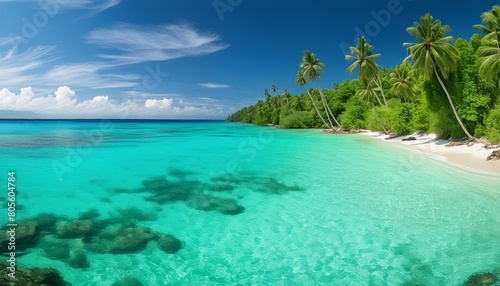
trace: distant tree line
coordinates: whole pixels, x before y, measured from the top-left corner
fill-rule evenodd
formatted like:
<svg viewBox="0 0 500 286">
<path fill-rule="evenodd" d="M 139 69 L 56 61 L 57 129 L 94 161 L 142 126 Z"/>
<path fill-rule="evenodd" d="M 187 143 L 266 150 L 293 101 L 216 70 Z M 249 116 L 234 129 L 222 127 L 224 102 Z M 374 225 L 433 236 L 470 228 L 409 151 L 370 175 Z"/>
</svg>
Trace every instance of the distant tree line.
<svg viewBox="0 0 500 286">
<path fill-rule="evenodd" d="M 285 88 L 281 94 L 277 94 L 275 85 L 271 88 L 272 95 L 268 90 L 264 90 L 265 100 L 260 100 L 254 105 L 246 107 L 229 116 L 227 121 L 250 123 L 262 125 L 273 124 L 286 128 L 367 129 L 402 135 L 418 130 L 436 133 L 440 138 L 459 137 L 468 137 L 471 141 L 482 136 L 494 143 L 500 142 L 500 6 L 494 6 L 491 10 L 481 15 L 482 24 L 473 26 L 480 32 L 471 37 L 469 41 L 461 38 L 455 40 L 447 34 L 451 28 L 434 19 L 429 13 L 423 16 L 411 27 L 407 28 L 407 32 L 416 39 L 413 43 L 404 43 L 408 50 L 408 57 L 399 65 L 389 68 L 380 67 L 375 61 L 381 55 L 372 53 L 373 48 L 362 36 L 356 46 L 350 48 L 351 55 L 345 57 L 350 63 L 346 72 L 358 72 L 358 78 L 333 84 L 330 89 L 321 89 L 317 81 L 321 76 L 325 65 L 311 51 L 305 51 L 294 82 L 301 87 L 306 87 L 301 95 L 293 95 Z"/>
</svg>

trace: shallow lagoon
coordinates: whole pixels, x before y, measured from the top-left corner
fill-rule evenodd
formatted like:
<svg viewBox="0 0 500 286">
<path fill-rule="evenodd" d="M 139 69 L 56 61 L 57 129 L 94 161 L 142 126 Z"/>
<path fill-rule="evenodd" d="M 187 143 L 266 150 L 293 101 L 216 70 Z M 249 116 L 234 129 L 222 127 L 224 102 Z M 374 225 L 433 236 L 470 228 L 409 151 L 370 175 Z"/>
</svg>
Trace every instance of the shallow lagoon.
<svg viewBox="0 0 500 286">
<path fill-rule="evenodd" d="M 107 253 L 92 246 L 92 237 L 82 238 L 79 247 L 86 257 L 89 267 L 81 268 L 62 259 L 49 258 L 42 246 L 28 249 L 17 261 L 25 266 L 52 267 L 61 272 L 65 280 L 75 285 L 109 285 L 127 276 L 135 277 L 145 285 L 214 285 L 218 284 L 331 285 L 460 285 L 474 272 L 498 272 L 500 268 L 500 177 L 466 171 L 436 160 L 359 135 L 331 135 L 312 130 L 285 130 L 222 122 L 174 122 L 29 121 L 0 123 L 0 152 L 2 160 L 0 169 L 6 183 L 8 170 L 16 170 L 19 208 L 16 218 L 21 222 L 43 213 L 51 213 L 61 221 L 78 219 L 84 213 L 94 213 L 91 220 L 103 228 L 91 235 L 97 236 L 107 227 L 130 225 L 156 233 L 171 234 L 182 241 L 182 248 L 173 254 L 162 251 L 153 239 L 133 253 Z M 54 238 L 53 230 L 46 229 L 36 238 L 39 243 Z M 4 195 L 2 213 L 7 213 Z"/>
</svg>

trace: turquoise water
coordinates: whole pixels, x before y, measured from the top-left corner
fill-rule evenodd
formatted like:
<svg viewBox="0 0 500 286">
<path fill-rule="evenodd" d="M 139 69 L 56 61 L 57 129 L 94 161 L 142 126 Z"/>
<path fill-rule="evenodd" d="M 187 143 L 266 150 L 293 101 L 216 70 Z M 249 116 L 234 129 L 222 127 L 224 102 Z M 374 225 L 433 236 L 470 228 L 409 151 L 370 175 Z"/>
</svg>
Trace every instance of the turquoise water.
<svg viewBox="0 0 500 286">
<path fill-rule="evenodd" d="M 164 253 L 153 240 L 136 252 L 119 254 L 95 252 L 86 240 L 74 239 L 87 256 L 88 268 L 71 267 L 67 261 L 49 258 L 42 246 L 37 245 L 18 258 L 18 264 L 30 267 L 52 267 L 61 272 L 65 280 L 75 285 L 109 285 L 127 276 L 134 277 L 145 285 L 460 285 L 474 272 L 500 272 L 500 176 L 470 172 L 407 150 L 361 135 L 332 135 L 313 130 L 285 130 L 222 122 L 29 122 L 1 122 L 0 127 L 0 177 L 7 184 L 7 171 L 16 170 L 17 202 L 22 205 L 15 218 L 21 222 L 43 213 L 52 213 L 60 220 L 73 220 L 89 210 L 97 210 L 99 215 L 93 219 L 110 225 L 131 223 L 158 233 L 171 234 L 182 241 L 183 247 L 174 254 Z M 53 229 L 41 231 L 38 243 L 54 238 Z M 7 220 L 6 191 L 0 214 Z M 158 191 L 147 183 L 155 182 L 166 187 Z M 173 192 L 180 196 L 164 198 L 164 192 Z M 229 211 L 219 206 L 230 204 Z"/>
</svg>

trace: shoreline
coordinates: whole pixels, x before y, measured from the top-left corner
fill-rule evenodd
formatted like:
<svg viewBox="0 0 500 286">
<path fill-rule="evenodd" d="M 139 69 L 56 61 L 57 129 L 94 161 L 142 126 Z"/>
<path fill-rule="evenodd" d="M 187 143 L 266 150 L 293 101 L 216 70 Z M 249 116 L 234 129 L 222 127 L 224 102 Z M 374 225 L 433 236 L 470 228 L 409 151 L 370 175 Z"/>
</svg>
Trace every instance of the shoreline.
<svg viewBox="0 0 500 286">
<path fill-rule="evenodd" d="M 450 141 L 437 139 L 435 134 L 425 134 L 418 132 L 413 133 L 409 135 L 401 136 L 388 140 L 389 135 L 385 135 L 378 132 L 374 132 L 367 130 L 358 134 L 368 136 L 392 144 L 396 144 L 412 150 L 418 151 L 423 153 L 434 159 L 444 159 L 443 161 L 455 166 L 474 171 L 486 172 L 495 175 L 500 175 L 500 160 L 493 160 L 487 161 L 486 158 L 495 150 L 500 150 L 500 148 L 488 149 L 484 148 L 484 144 L 480 143 L 476 143 L 472 146 L 463 145 L 450 147 L 444 147 Z M 416 140 L 410 141 L 403 141 L 403 139 L 414 136 Z"/>
</svg>

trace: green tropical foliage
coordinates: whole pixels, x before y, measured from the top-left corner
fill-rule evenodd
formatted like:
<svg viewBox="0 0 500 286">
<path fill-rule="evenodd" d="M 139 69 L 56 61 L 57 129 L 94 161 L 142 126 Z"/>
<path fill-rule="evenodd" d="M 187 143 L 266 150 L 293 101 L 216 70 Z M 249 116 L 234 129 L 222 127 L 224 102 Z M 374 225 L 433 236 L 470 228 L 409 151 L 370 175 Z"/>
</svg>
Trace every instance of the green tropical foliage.
<svg viewBox="0 0 500 286">
<path fill-rule="evenodd" d="M 345 58 L 353 61 L 347 71 L 352 72 L 358 69 L 359 78 L 331 84 L 332 88 L 322 90 L 319 86 L 303 88 L 301 94 L 292 95 L 289 91 L 284 89 L 283 93 L 271 96 L 268 91 L 255 105 L 246 107 L 228 117 L 228 121 L 234 121 L 264 125 L 269 124 L 278 125 L 282 128 L 335 128 L 337 118 L 344 128 L 368 129 L 402 135 L 418 130 L 435 133 L 442 138 L 471 136 L 488 138 L 492 143 L 500 143 L 500 90 L 499 86 L 500 66 L 500 34 L 500 6 L 496 6 L 481 15 L 482 25 L 474 25 L 483 34 L 474 34 L 469 41 L 462 39 L 455 40 L 445 34 L 450 31 L 450 27 L 442 25 L 440 21 L 427 14 L 406 31 L 416 39 L 415 43 L 405 44 L 409 52 L 409 56 L 402 64 L 388 68 L 379 68 L 373 60 L 380 56 L 371 54 L 372 47 L 363 39 L 359 40 L 357 46 L 351 49 L 352 55 Z M 321 76 L 324 65 L 313 53 L 306 51 L 294 82 L 301 87 L 314 82 Z M 385 88 L 387 106 L 376 99 Z"/>
<path fill-rule="evenodd" d="M 303 56 L 302 61 L 299 66 L 309 81 L 314 82 L 318 80 L 321 76 L 321 73 L 324 71 L 323 68 L 326 65 L 320 61 L 315 55 L 308 50 L 306 50 Z M 329 124 L 330 129 L 335 128 L 331 121 L 332 118 L 338 127 L 342 128 L 341 124 L 340 124 L 336 118 L 332 113 L 330 108 L 326 100 L 322 90 L 318 82 L 318 89 L 323 106 L 330 125 Z"/>
<path fill-rule="evenodd" d="M 377 109 L 375 105 L 375 100 L 377 96 L 379 89 L 376 85 L 375 83 L 375 79 L 370 79 L 372 80 L 366 81 L 362 80 L 360 86 L 357 91 L 356 95 L 358 98 L 371 104 L 382 129 L 384 134 L 388 133 L 381 119 Z"/>
<path fill-rule="evenodd" d="M 446 86 L 442 79 L 447 79 L 452 72 L 456 70 L 456 61 L 459 56 L 458 50 L 451 44 L 453 37 L 444 35 L 450 31 L 450 27 L 446 25 L 441 25 L 441 20 L 434 20 L 431 15 L 428 13 L 420 18 L 420 22 L 415 22 L 413 27 L 407 28 L 407 32 L 418 41 L 415 43 L 404 43 L 408 48 L 408 59 L 415 63 L 414 68 L 423 71 L 424 81 L 430 81 L 436 78 L 441 86 L 449 101 L 451 108 L 456 119 L 465 134 L 471 139 L 473 138 L 465 127 L 460 117 L 457 112 L 454 104 Z"/>
<path fill-rule="evenodd" d="M 390 74 L 390 82 L 392 90 L 396 96 L 400 98 L 405 101 L 411 101 L 417 96 L 418 90 L 418 85 L 410 64 L 406 62 L 395 67 L 395 71 Z"/>
<path fill-rule="evenodd" d="M 350 47 L 351 55 L 346 55 L 345 58 L 346 60 L 355 61 L 346 70 L 351 73 L 357 68 L 359 68 L 359 74 L 358 79 L 368 82 L 373 80 L 373 83 L 378 86 L 383 98 L 385 104 L 387 107 L 387 102 L 385 96 L 379 74 L 378 66 L 375 62 L 375 59 L 381 56 L 381 54 L 372 54 L 371 50 L 373 49 L 373 46 L 367 43 L 364 37 L 358 39 L 357 47 Z M 380 105 L 381 103 L 376 93 L 375 96 Z"/>
<path fill-rule="evenodd" d="M 482 40 L 481 46 L 478 48 L 477 53 L 479 57 L 477 62 L 479 75 L 487 80 L 498 81 L 498 77 L 500 73 L 500 35 L 499 37 L 500 29 L 500 6 L 494 6 L 491 11 L 485 12 L 480 16 L 484 25 L 474 25 L 475 28 L 483 32 L 485 35 Z"/>
</svg>

